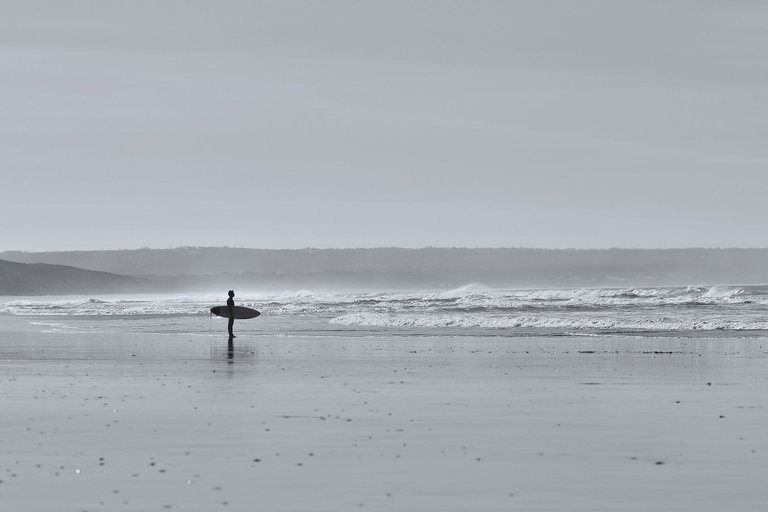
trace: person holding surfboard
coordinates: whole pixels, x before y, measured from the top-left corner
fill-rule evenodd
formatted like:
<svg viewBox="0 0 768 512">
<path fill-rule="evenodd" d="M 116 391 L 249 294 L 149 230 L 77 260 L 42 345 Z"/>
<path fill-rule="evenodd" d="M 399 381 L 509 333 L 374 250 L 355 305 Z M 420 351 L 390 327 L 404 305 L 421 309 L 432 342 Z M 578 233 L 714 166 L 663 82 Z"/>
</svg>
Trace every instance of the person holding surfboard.
<svg viewBox="0 0 768 512">
<path fill-rule="evenodd" d="M 236 337 L 233 332 L 234 319 L 248 319 L 260 316 L 260 312 L 251 308 L 240 306 L 235 306 L 234 299 L 235 294 L 233 290 L 228 291 L 229 298 L 224 306 L 215 306 L 210 309 L 211 314 L 228 319 L 228 328 L 229 336 L 232 338 Z"/>
<path fill-rule="evenodd" d="M 233 333 L 233 327 L 235 316 L 235 309 L 234 298 L 235 294 L 233 290 L 229 290 L 228 295 L 227 306 L 229 314 L 228 321 L 228 331 L 230 339 L 236 337 Z"/>
</svg>

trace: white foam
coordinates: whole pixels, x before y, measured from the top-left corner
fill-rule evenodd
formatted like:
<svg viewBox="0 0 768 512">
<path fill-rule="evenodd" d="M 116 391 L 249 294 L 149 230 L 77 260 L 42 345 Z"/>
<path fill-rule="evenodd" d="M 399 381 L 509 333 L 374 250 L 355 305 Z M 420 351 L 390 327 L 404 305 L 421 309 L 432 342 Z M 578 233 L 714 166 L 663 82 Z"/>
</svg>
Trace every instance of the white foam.
<svg viewBox="0 0 768 512">
<path fill-rule="evenodd" d="M 438 298 L 458 298 L 470 295 L 485 293 L 492 291 L 489 287 L 478 283 L 471 283 L 448 291 L 437 293 Z"/>
<path fill-rule="evenodd" d="M 407 327 L 541 328 L 579 330 L 708 330 L 723 329 L 746 330 L 765 328 L 764 311 L 768 301 L 768 287 L 711 287 L 595 288 L 511 290 L 493 290 L 479 284 L 470 284 L 447 291 L 432 290 L 428 291 L 361 293 L 322 293 L 300 290 L 268 295 L 239 296 L 238 304 L 258 309 L 264 316 L 314 319 L 344 325 Z M 164 317 L 208 315 L 210 307 L 224 302 L 217 296 L 89 296 L 10 298 L 0 302 L 0 313 L 25 316 Z"/>
<path fill-rule="evenodd" d="M 330 323 L 339 325 L 414 328 L 449 328 L 453 327 L 498 329 L 505 328 L 557 329 L 615 331 L 652 331 L 659 332 L 732 330 L 736 331 L 751 330 L 768 330 L 768 321 L 737 321 L 724 319 L 690 318 L 649 318 L 629 319 L 605 317 L 585 317 L 517 316 L 455 315 L 426 315 L 370 313 L 352 313 L 331 319 Z"/>
</svg>

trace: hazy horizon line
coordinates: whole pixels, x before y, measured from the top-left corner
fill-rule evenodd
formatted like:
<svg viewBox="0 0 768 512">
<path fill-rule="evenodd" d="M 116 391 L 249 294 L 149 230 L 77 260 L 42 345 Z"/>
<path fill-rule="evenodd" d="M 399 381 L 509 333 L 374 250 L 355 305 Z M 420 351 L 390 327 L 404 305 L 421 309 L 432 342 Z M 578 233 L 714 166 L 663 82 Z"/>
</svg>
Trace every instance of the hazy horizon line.
<svg viewBox="0 0 768 512">
<path fill-rule="evenodd" d="M 6 249 L 0 250 L 0 254 L 17 252 L 30 254 L 41 253 L 98 252 L 147 251 L 168 251 L 190 249 L 223 249 L 269 251 L 344 250 L 372 250 L 391 249 L 414 250 L 437 249 L 495 250 L 533 250 L 556 251 L 639 251 L 643 250 L 662 251 L 701 250 L 768 250 L 768 247 L 746 246 L 690 246 L 668 247 L 644 247 L 640 246 L 624 247 L 617 246 L 605 247 L 559 247 L 525 246 L 485 246 L 433 245 L 418 246 L 384 245 L 373 246 L 321 247 L 314 246 L 296 247 L 284 247 L 280 248 L 235 246 L 219 245 L 220 246 L 206 245 L 195 246 L 185 245 L 186 246 L 163 247 L 113 248 L 63 249 L 29 250 L 21 249 Z"/>
</svg>

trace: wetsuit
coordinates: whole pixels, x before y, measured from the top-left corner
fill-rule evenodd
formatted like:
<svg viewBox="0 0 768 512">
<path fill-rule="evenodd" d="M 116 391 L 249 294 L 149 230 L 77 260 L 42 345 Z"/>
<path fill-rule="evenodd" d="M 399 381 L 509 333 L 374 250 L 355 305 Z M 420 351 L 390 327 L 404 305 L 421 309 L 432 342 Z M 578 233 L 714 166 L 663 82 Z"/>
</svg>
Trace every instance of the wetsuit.
<svg viewBox="0 0 768 512">
<path fill-rule="evenodd" d="M 229 310 L 228 329 L 229 336 L 234 336 L 233 332 L 234 316 L 234 299 L 230 296 L 227 301 L 227 305 Z"/>
</svg>

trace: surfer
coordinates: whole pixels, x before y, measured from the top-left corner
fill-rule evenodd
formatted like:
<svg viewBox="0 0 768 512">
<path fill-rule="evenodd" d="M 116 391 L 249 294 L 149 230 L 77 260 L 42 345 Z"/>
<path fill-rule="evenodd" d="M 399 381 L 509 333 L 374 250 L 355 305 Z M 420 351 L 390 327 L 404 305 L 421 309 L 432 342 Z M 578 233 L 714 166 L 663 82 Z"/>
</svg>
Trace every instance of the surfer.
<svg viewBox="0 0 768 512">
<path fill-rule="evenodd" d="M 228 331 L 230 339 L 237 337 L 233 333 L 233 327 L 235 314 L 234 309 L 235 305 L 234 302 L 234 298 L 235 294 L 233 290 L 229 290 L 228 295 L 229 297 L 227 301 L 227 305 L 229 312 L 228 327 Z"/>
</svg>

